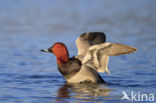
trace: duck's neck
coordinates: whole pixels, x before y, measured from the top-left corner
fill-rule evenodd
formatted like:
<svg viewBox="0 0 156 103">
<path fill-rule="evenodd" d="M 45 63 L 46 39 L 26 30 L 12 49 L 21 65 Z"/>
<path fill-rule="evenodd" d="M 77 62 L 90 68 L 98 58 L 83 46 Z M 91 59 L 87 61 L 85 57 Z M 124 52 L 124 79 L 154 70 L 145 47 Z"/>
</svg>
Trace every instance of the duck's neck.
<svg viewBox="0 0 156 103">
<path fill-rule="evenodd" d="M 57 57 L 57 64 L 59 65 L 66 64 L 69 60 L 69 56 L 64 56 L 62 57 Z"/>
</svg>

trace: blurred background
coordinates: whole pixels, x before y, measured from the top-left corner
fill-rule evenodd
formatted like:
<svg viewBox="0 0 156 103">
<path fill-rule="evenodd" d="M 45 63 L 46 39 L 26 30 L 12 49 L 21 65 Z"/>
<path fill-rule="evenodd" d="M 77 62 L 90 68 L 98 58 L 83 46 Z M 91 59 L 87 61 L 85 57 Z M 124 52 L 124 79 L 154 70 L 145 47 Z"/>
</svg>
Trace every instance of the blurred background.
<svg viewBox="0 0 156 103">
<path fill-rule="evenodd" d="M 156 0 L 81 0 L 60 0 L 62 1 L 54 0 L 0 0 L 0 101 L 8 103 L 35 102 L 43 102 L 50 103 L 55 101 L 60 102 L 71 102 L 75 101 L 80 102 L 84 101 L 87 102 L 114 102 L 119 101 L 122 96 L 122 90 L 132 91 L 139 90 L 146 93 L 156 93 L 155 89 L 156 85 L 156 54 L 156 12 L 155 14 L 156 6 Z M 106 33 L 108 43 L 109 42 L 114 42 L 133 46 L 139 49 L 136 53 L 129 55 L 110 58 L 109 67 L 112 75 L 104 74 L 100 75 L 111 84 L 106 86 L 114 91 L 96 96 L 85 91 L 86 95 L 84 96 L 82 91 L 76 92 L 74 88 L 70 88 L 66 87 L 63 92 L 68 97 L 60 98 L 60 90 L 65 81 L 59 73 L 57 69 L 56 60 L 54 56 L 48 53 L 44 53 L 40 52 L 40 49 L 46 49 L 56 42 L 63 42 L 67 45 L 71 57 L 77 54 L 77 49 L 75 43 L 76 37 L 85 32 L 102 32 Z M 78 92 L 82 96 L 76 96 Z M 89 98 L 82 98 L 84 97 L 91 97 Z"/>
</svg>

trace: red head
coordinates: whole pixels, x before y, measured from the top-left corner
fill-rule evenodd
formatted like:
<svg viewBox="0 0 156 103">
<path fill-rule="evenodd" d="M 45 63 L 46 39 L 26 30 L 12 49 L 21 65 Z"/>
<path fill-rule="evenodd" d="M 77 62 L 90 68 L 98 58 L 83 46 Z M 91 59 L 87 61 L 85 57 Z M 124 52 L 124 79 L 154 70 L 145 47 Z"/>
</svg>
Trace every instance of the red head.
<svg viewBox="0 0 156 103">
<path fill-rule="evenodd" d="M 50 52 L 54 54 L 56 56 L 57 60 L 57 64 L 63 64 L 67 62 L 68 62 L 69 58 L 69 54 L 67 49 L 65 45 L 63 43 L 59 42 L 56 43 L 48 49 L 44 49 L 40 51 Z"/>
</svg>

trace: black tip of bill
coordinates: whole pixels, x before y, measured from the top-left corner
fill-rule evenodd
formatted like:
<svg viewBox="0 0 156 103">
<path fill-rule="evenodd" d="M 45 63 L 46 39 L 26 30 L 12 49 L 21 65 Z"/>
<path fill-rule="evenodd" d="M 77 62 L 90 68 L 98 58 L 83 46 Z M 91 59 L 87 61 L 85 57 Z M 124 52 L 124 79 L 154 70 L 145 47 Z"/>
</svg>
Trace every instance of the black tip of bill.
<svg viewBox="0 0 156 103">
<path fill-rule="evenodd" d="M 49 50 L 47 49 L 42 49 L 39 51 L 45 52 L 49 52 Z"/>
<path fill-rule="evenodd" d="M 50 49 L 42 49 L 39 51 L 46 52 L 52 53 L 52 50 Z"/>
</svg>

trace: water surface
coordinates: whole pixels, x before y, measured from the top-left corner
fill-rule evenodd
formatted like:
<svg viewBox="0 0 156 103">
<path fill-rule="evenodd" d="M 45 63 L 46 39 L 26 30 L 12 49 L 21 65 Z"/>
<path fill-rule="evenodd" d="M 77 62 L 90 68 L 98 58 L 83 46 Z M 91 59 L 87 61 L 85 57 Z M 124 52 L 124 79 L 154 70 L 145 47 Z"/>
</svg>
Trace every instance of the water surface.
<svg viewBox="0 0 156 103">
<path fill-rule="evenodd" d="M 131 0 L 127 1 L 119 0 L 99 0 L 95 1 L 89 0 L 70 1 L 45 0 L 28 0 L 24 1 L 18 0 L 1 0 L 0 3 L 0 101 L 3 103 L 52 103 L 54 102 L 67 103 L 83 102 L 114 103 L 126 102 L 121 100 L 124 90 L 129 96 L 132 90 L 136 93 L 140 92 L 147 94 L 152 93 L 156 96 L 156 54 L 155 56 L 156 48 L 156 24 L 155 20 L 156 16 L 155 9 L 156 11 L 156 2 L 153 0 Z M 66 84 L 65 81 L 58 71 L 56 63 L 56 59 L 52 54 L 40 52 L 40 49 L 49 48 L 55 41 L 64 42 L 67 46 L 69 50 L 70 56 L 76 55 L 77 51 L 75 44 L 75 39 L 82 33 L 87 32 L 91 32 L 96 31 L 105 32 L 107 37 L 107 41 L 112 42 L 120 43 L 133 46 L 139 49 L 137 52 L 130 55 L 126 55 L 114 57 L 110 57 L 109 68 L 112 74 L 101 73 L 102 78 L 109 83 L 103 85 L 83 84 L 76 85 Z"/>
</svg>

